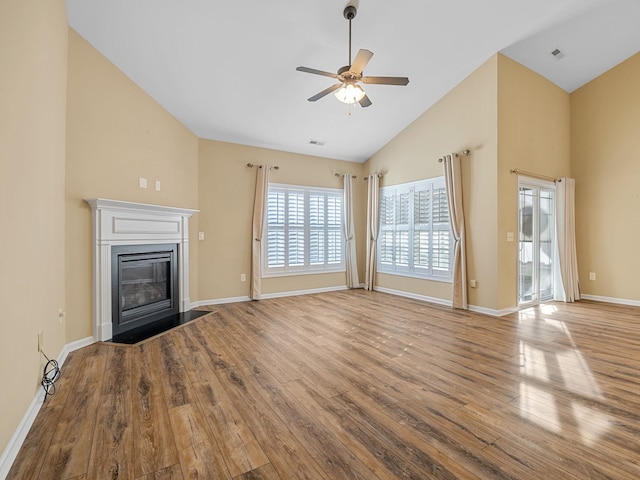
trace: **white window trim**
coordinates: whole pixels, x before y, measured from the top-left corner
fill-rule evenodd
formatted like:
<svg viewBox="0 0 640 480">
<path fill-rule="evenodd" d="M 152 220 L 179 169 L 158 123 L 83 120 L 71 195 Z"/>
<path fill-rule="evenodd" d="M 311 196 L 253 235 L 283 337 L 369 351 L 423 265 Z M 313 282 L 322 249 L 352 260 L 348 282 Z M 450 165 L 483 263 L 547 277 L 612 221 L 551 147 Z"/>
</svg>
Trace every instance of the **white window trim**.
<svg viewBox="0 0 640 480">
<path fill-rule="evenodd" d="M 381 263 L 381 250 L 382 244 L 381 237 L 384 231 L 396 231 L 396 229 L 386 229 L 380 220 L 377 259 L 377 271 L 380 273 L 422 279 L 447 283 L 452 283 L 452 260 L 451 258 L 448 272 L 436 271 L 425 271 L 419 267 L 416 268 L 413 264 L 413 235 L 411 235 L 415 228 L 413 212 L 413 193 L 417 190 L 431 189 L 432 186 L 444 188 L 444 177 L 442 176 L 390 186 L 380 187 L 380 199 L 392 191 L 396 196 L 409 192 L 412 196 L 409 215 L 410 221 L 408 229 L 410 245 L 409 252 L 409 266 L 400 266 L 396 265 L 390 266 Z M 449 251 L 453 253 L 453 237 L 449 226 Z M 437 230 L 432 227 L 431 232 Z M 433 242 L 433 234 L 431 238 Z"/>
<path fill-rule="evenodd" d="M 286 184 L 269 183 L 269 191 L 273 188 L 282 189 L 286 191 L 293 191 L 304 192 L 305 196 L 305 221 L 304 226 L 305 248 L 305 265 L 301 266 L 268 267 L 268 234 L 269 230 L 268 217 L 266 220 L 262 245 L 263 253 L 262 257 L 261 274 L 263 278 L 294 276 L 346 272 L 345 256 L 344 209 L 344 193 L 343 189 Z M 309 209 L 309 205 L 308 198 L 310 193 L 330 193 L 341 197 L 341 218 L 339 230 L 340 230 L 340 243 L 341 263 L 332 265 L 308 265 L 308 250 L 311 226 L 308 221 Z"/>
</svg>

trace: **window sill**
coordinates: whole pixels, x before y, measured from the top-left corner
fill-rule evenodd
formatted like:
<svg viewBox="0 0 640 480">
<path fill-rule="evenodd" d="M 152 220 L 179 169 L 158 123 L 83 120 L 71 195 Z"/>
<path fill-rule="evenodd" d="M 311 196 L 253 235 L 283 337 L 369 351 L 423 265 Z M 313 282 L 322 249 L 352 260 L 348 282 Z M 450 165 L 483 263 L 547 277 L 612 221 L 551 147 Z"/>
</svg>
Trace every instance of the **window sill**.
<svg viewBox="0 0 640 480">
<path fill-rule="evenodd" d="M 309 270 L 297 270 L 293 271 L 273 272 L 262 272 L 262 278 L 272 278 L 292 276 L 310 275 L 321 274 L 346 273 L 346 268 L 343 266 L 335 269 Z"/>
</svg>

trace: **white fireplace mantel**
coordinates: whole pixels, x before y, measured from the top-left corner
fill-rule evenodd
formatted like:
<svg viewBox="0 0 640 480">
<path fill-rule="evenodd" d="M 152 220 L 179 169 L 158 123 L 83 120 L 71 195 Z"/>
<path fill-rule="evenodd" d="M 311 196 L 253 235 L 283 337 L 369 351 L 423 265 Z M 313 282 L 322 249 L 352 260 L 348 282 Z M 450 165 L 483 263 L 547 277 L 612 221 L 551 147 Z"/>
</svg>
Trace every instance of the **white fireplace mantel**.
<svg viewBox="0 0 640 480">
<path fill-rule="evenodd" d="M 173 243 L 178 244 L 179 312 L 189 311 L 190 307 L 189 289 L 188 220 L 197 210 L 136 203 L 98 198 L 84 199 L 92 207 L 93 281 L 93 336 L 96 341 L 104 341 L 112 338 L 111 246 Z"/>
</svg>

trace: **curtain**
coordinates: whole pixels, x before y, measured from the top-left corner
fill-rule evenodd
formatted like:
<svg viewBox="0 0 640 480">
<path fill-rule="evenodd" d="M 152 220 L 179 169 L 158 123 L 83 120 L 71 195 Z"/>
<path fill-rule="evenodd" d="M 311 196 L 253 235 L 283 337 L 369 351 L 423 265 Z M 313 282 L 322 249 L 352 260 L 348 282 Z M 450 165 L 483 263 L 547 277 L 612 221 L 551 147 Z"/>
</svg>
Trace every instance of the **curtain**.
<svg viewBox="0 0 640 480">
<path fill-rule="evenodd" d="M 256 182 L 254 202 L 252 233 L 252 271 L 250 289 L 250 298 L 254 300 L 260 299 L 261 289 L 262 240 L 265 224 L 265 213 L 267 202 L 270 166 L 264 165 L 257 168 Z"/>
<path fill-rule="evenodd" d="M 353 180 L 350 174 L 343 175 L 344 187 L 344 220 L 345 246 L 346 279 L 348 288 L 360 288 L 357 263 L 356 250 L 355 233 L 353 213 Z"/>
<path fill-rule="evenodd" d="M 376 174 L 370 174 L 367 180 L 368 184 L 367 201 L 367 218 L 366 257 L 365 289 L 370 291 L 374 289 L 374 284 L 376 265 L 376 261 L 377 243 L 379 231 L 379 176 Z"/>
<path fill-rule="evenodd" d="M 580 299 L 577 262 L 575 228 L 575 180 L 571 178 L 562 178 L 556 185 L 556 211 L 557 239 L 560 273 L 562 284 L 559 294 L 554 299 L 568 302 L 573 302 Z"/>
<path fill-rule="evenodd" d="M 450 217 L 451 229 L 454 241 L 453 258 L 453 308 L 468 309 L 467 296 L 465 223 L 464 217 L 462 187 L 461 169 L 459 156 L 454 153 L 441 157 L 444 167 L 445 184 Z"/>
</svg>

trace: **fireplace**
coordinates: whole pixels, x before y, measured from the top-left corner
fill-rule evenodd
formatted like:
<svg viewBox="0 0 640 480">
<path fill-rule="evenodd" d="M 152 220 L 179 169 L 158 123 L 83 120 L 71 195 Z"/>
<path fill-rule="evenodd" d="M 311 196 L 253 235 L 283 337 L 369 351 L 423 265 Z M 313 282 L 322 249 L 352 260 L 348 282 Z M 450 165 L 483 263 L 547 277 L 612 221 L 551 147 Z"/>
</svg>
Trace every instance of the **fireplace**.
<svg viewBox="0 0 640 480">
<path fill-rule="evenodd" d="M 116 334 L 155 322 L 157 318 L 190 311 L 191 307 L 189 292 L 189 219 L 197 210 L 96 198 L 84 200 L 92 207 L 93 281 L 93 336 L 96 341 L 108 341 Z M 114 267 L 116 275 L 122 271 L 123 284 L 115 288 L 117 295 L 114 299 Z"/>
<path fill-rule="evenodd" d="M 177 294 L 178 290 L 178 244 L 159 244 L 157 245 L 138 245 L 112 246 L 112 262 L 111 275 L 113 336 L 127 331 L 179 313 Z"/>
</svg>

